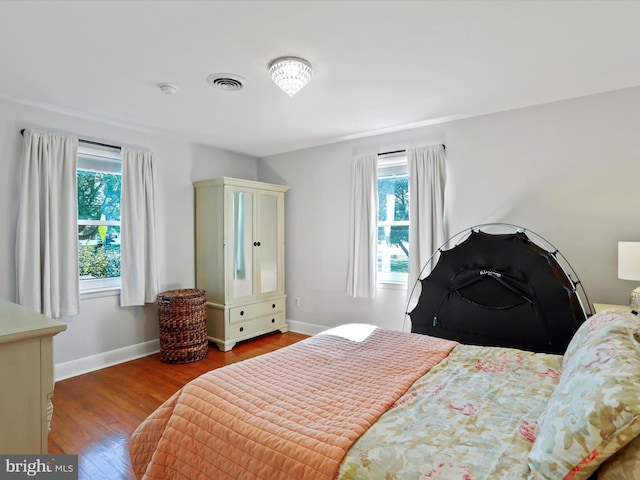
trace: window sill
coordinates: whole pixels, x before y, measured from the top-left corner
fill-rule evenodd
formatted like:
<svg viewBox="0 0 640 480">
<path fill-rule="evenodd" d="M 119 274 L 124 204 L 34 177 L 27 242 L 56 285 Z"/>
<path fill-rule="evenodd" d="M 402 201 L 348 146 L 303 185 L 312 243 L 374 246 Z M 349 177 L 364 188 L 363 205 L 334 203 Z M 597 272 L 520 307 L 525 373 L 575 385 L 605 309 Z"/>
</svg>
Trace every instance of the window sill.
<svg viewBox="0 0 640 480">
<path fill-rule="evenodd" d="M 396 290 L 401 290 L 406 291 L 407 287 L 407 284 L 403 282 L 402 283 L 392 282 L 378 282 L 376 286 L 378 290 L 379 289 Z"/>
<path fill-rule="evenodd" d="M 103 288 L 89 289 L 80 291 L 80 298 L 81 300 L 97 298 L 104 297 L 116 296 L 120 295 L 120 287 L 107 287 Z"/>
</svg>

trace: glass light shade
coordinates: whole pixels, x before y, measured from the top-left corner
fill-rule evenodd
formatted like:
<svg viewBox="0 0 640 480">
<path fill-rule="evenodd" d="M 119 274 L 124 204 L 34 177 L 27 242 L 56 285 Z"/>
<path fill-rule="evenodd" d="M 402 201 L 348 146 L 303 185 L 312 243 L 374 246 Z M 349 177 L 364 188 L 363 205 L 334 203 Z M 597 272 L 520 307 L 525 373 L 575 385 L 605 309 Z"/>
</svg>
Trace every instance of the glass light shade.
<svg viewBox="0 0 640 480">
<path fill-rule="evenodd" d="M 640 280 L 640 242 L 618 242 L 618 278 L 628 280 Z"/>
<path fill-rule="evenodd" d="M 286 93 L 290 96 L 294 95 L 308 83 L 312 76 L 313 72 L 310 63 L 302 58 L 294 57 L 281 57 L 272 61 L 269 66 L 269 71 L 274 82 Z"/>
</svg>

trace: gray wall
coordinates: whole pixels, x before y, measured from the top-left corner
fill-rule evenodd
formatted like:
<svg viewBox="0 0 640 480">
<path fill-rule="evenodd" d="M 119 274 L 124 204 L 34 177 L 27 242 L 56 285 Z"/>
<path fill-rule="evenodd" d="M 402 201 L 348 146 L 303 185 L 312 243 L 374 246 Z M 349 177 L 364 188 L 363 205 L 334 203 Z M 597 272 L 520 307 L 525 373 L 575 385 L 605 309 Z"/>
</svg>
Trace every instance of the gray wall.
<svg viewBox="0 0 640 480">
<path fill-rule="evenodd" d="M 138 131 L 86 120 L 20 104 L 0 100 L 0 162 L 4 170 L 0 180 L 0 272 L 0 297 L 15 301 L 15 229 L 18 205 L 18 174 L 22 148 L 20 129 L 25 127 L 51 130 L 105 143 L 132 146 L 152 151 L 155 156 L 154 173 L 156 185 L 156 196 L 160 290 L 193 287 L 195 279 L 194 256 L 193 192 L 192 181 L 223 176 L 257 179 L 257 160 L 251 157 L 191 143 L 164 135 Z M 156 305 L 120 308 L 118 295 L 82 297 L 79 315 L 61 318 L 67 325 L 67 330 L 54 338 L 54 363 L 59 364 L 102 354 L 158 339 Z"/>
<path fill-rule="evenodd" d="M 402 327 L 406 302 L 404 290 L 380 290 L 375 300 L 352 299 L 346 295 L 350 174 L 350 162 L 353 155 L 440 143 L 446 144 L 448 178 L 446 214 L 451 235 L 470 226 L 491 222 L 504 222 L 523 226 L 551 241 L 569 261 L 582 281 L 591 302 L 628 304 L 628 294 L 639 282 L 617 280 L 617 241 L 640 241 L 640 87 L 592 96 L 397 132 L 267 157 L 260 160 L 259 178 L 290 185 L 286 198 L 286 217 L 288 318 L 301 329 L 311 331 L 349 321 L 367 322 L 398 329 Z M 295 305 L 295 298 L 300 298 L 300 308 Z"/>
<path fill-rule="evenodd" d="M 550 240 L 569 260 L 581 278 L 592 302 L 624 304 L 636 283 L 616 279 L 617 240 L 640 241 L 640 187 L 640 88 L 636 88 L 360 139 L 256 159 L 175 138 L 87 120 L 0 99 L 0 161 L 4 167 L 0 183 L 0 297 L 15 300 L 15 226 L 17 214 L 17 176 L 22 143 L 20 128 L 33 127 L 64 132 L 88 139 L 149 149 L 156 155 L 156 196 L 161 290 L 189 287 L 194 285 L 193 181 L 223 176 L 262 180 L 291 186 L 286 195 L 286 259 L 287 315 L 294 329 L 309 332 L 346 322 L 367 322 L 390 328 L 402 329 L 406 294 L 403 290 L 381 289 L 376 300 L 350 299 L 346 294 L 348 211 L 350 192 L 350 162 L 353 155 L 445 142 L 448 168 L 447 215 L 450 233 L 488 221 L 520 224 Z M 158 339 L 156 306 L 120 308 L 117 295 L 82 299 L 80 316 L 62 318 L 69 329 L 54 338 L 55 364 L 78 360 Z"/>
</svg>

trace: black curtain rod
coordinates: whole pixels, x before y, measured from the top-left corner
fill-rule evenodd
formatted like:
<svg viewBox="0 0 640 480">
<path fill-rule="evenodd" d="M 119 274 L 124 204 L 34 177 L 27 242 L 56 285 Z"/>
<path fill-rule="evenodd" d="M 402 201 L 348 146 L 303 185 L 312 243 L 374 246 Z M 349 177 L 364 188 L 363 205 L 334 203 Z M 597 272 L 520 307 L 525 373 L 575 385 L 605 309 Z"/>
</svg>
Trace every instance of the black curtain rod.
<svg viewBox="0 0 640 480">
<path fill-rule="evenodd" d="M 380 153 L 377 155 L 380 156 L 395 154 L 400 153 L 404 153 L 407 151 L 404 149 L 400 150 L 392 151 Z M 442 145 L 443 149 L 447 150 L 446 149 L 446 147 L 443 143 Z"/>
<path fill-rule="evenodd" d="M 121 150 L 121 147 L 119 146 L 112 145 L 98 142 L 81 139 L 78 141 L 87 144 L 89 144 L 99 146 Z M 24 136 L 25 129 L 21 129 L 20 132 L 21 135 Z"/>
<path fill-rule="evenodd" d="M 379 153 L 376 155 L 381 156 L 395 154 L 400 153 L 404 153 L 407 151 L 403 149 L 403 150 L 390 151 L 388 152 Z"/>
</svg>

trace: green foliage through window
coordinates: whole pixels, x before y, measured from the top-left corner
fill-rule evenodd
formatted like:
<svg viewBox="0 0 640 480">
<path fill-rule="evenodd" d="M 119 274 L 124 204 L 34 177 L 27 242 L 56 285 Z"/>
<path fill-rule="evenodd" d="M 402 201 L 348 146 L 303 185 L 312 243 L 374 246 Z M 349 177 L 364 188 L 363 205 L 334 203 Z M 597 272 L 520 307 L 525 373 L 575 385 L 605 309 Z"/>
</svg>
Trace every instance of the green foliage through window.
<svg viewBox="0 0 640 480">
<path fill-rule="evenodd" d="M 113 247 L 98 246 L 87 244 L 79 246 L 79 251 L 80 279 L 97 278 L 108 278 L 120 276 L 120 245 Z"/>
<path fill-rule="evenodd" d="M 79 166 L 77 173 L 78 211 L 78 236 L 79 274 L 81 280 L 120 277 L 120 225 L 121 174 L 110 171 L 85 170 Z"/>
<path fill-rule="evenodd" d="M 406 174 L 398 174 L 386 176 L 379 173 L 378 182 L 378 267 L 379 277 L 387 280 L 396 281 L 400 278 L 406 278 L 409 268 L 408 262 L 409 250 L 409 211 L 408 178 Z M 397 277 L 397 274 L 404 274 L 404 277 Z"/>
<path fill-rule="evenodd" d="M 379 215 L 378 222 L 391 222 L 409 221 L 408 178 L 405 176 L 400 177 L 378 178 Z M 409 233 L 408 226 L 391 226 L 389 239 L 385 239 L 384 227 L 378 229 L 378 242 L 386 241 L 390 245 L 394 245 L 399 248 L 408 256 Z M 388 211 L 387 200 L 392 198 L 395 200 L 393 207 L 393 218 L 388 218 L 387 211 Z"/>
</svg>

